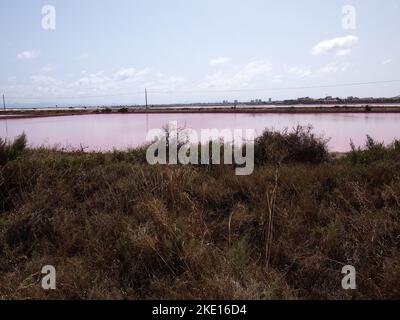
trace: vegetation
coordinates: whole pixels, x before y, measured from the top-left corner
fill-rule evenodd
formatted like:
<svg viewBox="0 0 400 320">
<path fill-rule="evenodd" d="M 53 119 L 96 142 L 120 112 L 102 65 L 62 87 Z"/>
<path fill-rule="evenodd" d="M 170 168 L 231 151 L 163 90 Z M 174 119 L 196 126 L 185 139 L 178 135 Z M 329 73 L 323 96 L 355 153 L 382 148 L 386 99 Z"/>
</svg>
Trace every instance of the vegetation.
<svg viewBox="0 0 400 320">
<path fill-rule="evenodd" d="M 10 144 L 2 141 L 0 151 L 3 158 L 0 172 L 0 298 L 111 299 L 222 299 L 351 299 L 355 298 L 400 299 L 400 185 L 399 142 L 384 146 L 369 139 L 365 149 L 355 149 L 346 157 L 340 160 L 329 159 L 324 142 L 303 128 L 294 132 L 267 132 L 256 142 L 256 171 L 250 176 L 238 177 L 231 166 L 150 166 L 144 160 L 145 149 L 107 153 L 62 152 L 57 150 L 24 150 L 25 138 Z M 40 288 L 41 268 L 45 265 L 55 265 L 57 272 L 57 290 L 45 291 Z M 342 290 L 343 265 L 354 265 L 357 271 L 357 290 Z"/>
<path fill-rule="evenodd" d="M 369 165 L 375 162 L 393 162 L 397 163 L 400 162 L 400 140 L 396 140 L 392 143 L 390 145 L 386 146 L 382 143 L 375 141 L 369 136 L 367 136 L 367 141 L 364 149 L 356 148 L 352 142 L 351 144 L 352 150 L 348 156 L 348 160 L 354 165 Z"/>
<path fill-rule="evenodd" d="M 26 134 L 23 134 L 21 135 L 15 139 L 13 143 L 11 143 L 1 138 L 0 139 L 0 165 L 3 165 L 9 161 L 16 159 L 25 149 L 27 144 Z"/>
<path fill-rule="evenodd" d="M 317 136 L 312 131 L 312 127 L 306 127 L 298 126 L 292 131 L 284 130 L 283 132 L 268 130 L 264 131 L 263 135 L 256 140 L 255 146 L 256 162 L 260 165 L 271 163 L 293 162 L 292 163 L 298 162 L 316 164 L 330 161 L 330 155 L 326 147 L 327 140 Z"/>
<path fill-rule="evenodd" d="M 100 109 L 100 112 L 103 113 L 112 113 L 113 111 L 111 108 L 107 107 Z"/>
<path fill-rule="evenodd" d="M 119 109 L 118 112 L 121 113 L 128 113 L 129 111 L 130 110 L 126 107 L 123 107 Z"/>
</svg>

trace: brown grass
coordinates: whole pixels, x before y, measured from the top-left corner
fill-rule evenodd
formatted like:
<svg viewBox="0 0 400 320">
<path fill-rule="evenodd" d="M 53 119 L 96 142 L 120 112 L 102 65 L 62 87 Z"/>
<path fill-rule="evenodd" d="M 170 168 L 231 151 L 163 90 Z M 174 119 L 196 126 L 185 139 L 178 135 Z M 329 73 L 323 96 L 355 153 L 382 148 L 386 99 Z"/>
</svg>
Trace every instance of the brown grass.
<svg viewBox="0 0 400 320">
<path fill-rule="evenodd" d="M 400 299 L 400 164 L 390 160 L 387 155 L 370 157 L 367 165 L 362 161 L 354 161 L 355 157 L 315 164 L 293 161 L 281 163 L 278 174 L 275 164 L 258 165 L 252 176 L 238 177 L 231 166 L 217 166 L 210 168 L 190 166 L 149 166 L 141 160 L 143 151 L 119 152 L 105 154 L 65 153 L 54 150 L 26 150 L 22 155 L 1 165 L 0 174 L 0 298 L 17 299 L 35 298 L 78 299 L 349 299 L 357 298 L 376 299 Z M 57 290 L 49 292 L 40 289 L 41 267 L 50 264 L 57 268 Z M 342 267 L 349 264 L 357 268 L 357 291 L 346 291 L 341 288 Z"/>
</svg>

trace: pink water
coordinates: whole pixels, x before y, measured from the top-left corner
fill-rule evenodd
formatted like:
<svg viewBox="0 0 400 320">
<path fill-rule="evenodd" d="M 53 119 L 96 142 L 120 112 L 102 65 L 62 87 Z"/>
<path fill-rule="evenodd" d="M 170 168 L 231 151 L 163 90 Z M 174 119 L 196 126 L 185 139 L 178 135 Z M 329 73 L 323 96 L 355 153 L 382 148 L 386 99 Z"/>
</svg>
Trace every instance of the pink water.
<svg viewBox="0 0 400 320">
<path fill-rule="evenodd" d="M 30 147 L 44 146 L 49 147 L 55 146 L 75 148 L 86 147 L 88 151 L 106 151 L 116 149 L 122 150 L 143 145 L 146 141 L 146 135 L 149 129 L 165 127 L 169 121 L 177 121 L 179 126 L 196 130 L 205 129 L 255 129 L 257 134 L 261 134 L 265 128 L 276 129 L 292 128 L 298 125 L 312 125 L 315 132 L 330 139 L 328 144 L 331 151 L 344 152 L 350 150 L 350 139 L 358 146 L 364 145 L 367 134 L 380 141 L 389 143 L 396 138 L 400 139 L 400 114 L 197 114 L 108 114 L 22 119 L 9 119 L 0 120 L 0 137 L 11 139 L 23 132 L 27 134 Z"/>
</svg>

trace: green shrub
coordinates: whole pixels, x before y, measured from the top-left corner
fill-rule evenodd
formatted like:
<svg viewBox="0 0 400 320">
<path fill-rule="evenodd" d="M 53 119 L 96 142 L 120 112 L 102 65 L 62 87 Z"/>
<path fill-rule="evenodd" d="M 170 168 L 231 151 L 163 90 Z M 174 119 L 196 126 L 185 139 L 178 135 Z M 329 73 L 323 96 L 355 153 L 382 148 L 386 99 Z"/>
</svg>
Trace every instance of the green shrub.
<svg viewBox="0 0 400 320">
<path fill-rule="evenodd" d="M 312 132 L 312 127 L 297 126 L 291 133 L 286 128 L 283 132 L 267 130 L 255 141 L 255 163 L 259 165 L 270 163 L 278 163 L 297 162 L 317 164 L 329 161 L 330 155 L 327 146 L 327 140 L 317 136 Z"/>
<path fill-rule="evenodd" d="M 351 144 L 352 151 L 347 155 L 346 159 L 353 165 L 368 165 L 374 162 L 391 161 L 395 161 L 396 162 L 400 161 L 400 140 L 395 140 L 391 144 L 387 145 L 381 142 L 378 142 L 368 135 L 367 136 L 367 140 L 365 146 L 362 148 L 356 148 L 352 141 Z"/>
<path fill-rule="evenodd" d="M 120 113 L 128 113 L 129 111 L 130 110 L 126 107 L 122 107 L 124 108 L 121 108 L 117 111 Z"/>
<path fill-rule="evenodd" d="M 19 136 L 11 143 L 5 139 L 0 138 L 0 165 L 3 165 L 7 163 L 7 162 L 15 159 L 25 150 L 27 143 L 26 135 L 23 132 L 23 134 Z"/>
</svg>

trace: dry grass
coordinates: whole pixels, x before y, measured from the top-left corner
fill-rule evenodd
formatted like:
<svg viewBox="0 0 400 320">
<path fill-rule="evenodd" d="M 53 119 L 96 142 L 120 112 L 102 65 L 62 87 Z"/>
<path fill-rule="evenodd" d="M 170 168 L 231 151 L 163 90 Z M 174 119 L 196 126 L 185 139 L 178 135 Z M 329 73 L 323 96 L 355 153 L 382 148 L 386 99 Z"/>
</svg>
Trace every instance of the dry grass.
<svg viewBox="0 0 400 320">
<path fill-rule="evenodd" d="M 400 189 L 399 162 L 377 156 L 366 165 L 350 159 L 313 163 L 292 160 L 280 164 L 278 173 L 275 164 L 258 165 L 252 176 L 238 177 L 231 166 L 217 166 L 210 168 L 190 166 L 150 166 L 143 162 L 143 150 L 104 154 L 66 153 L 53 150 L 28 150 L 0 167 L 0 298 L 113 299 L 331 299 L 396 299 L 400 298 Z M 49 263 L 57 268 L 57 290 L 50 292 L 43 291 L 40 286 L 41 268 Z M 358 272 L 356 292 L 341 289 L 342 265 L 353 264 Z"/>
</svg>

